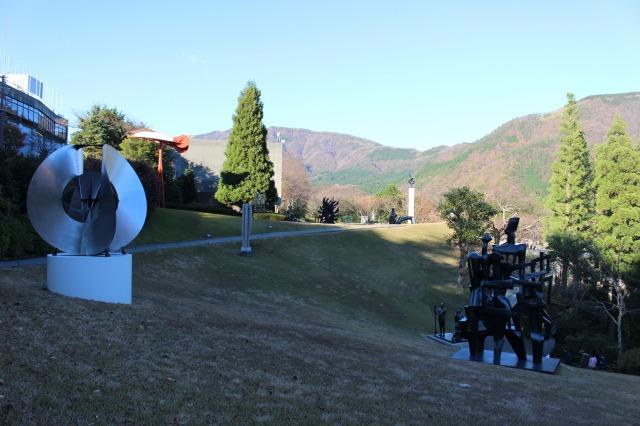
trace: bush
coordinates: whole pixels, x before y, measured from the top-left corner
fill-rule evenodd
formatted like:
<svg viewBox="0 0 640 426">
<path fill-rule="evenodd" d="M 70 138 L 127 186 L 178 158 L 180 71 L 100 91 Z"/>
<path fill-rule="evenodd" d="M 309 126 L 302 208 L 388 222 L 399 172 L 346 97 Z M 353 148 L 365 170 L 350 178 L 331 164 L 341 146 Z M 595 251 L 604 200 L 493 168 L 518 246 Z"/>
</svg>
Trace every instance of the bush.
<svg viewBox="0 0 640 426">
<path fill-rule="evenodd" d="M 231 216 L 241 216 L 241 212 L 237 212 L 232 209 L 220 204 L 195 204 L 185 205 L 174 203 L 166 203 L 165 207 L 171 209 L 175 209 L 182 210 L 203 212 L 210 213 L 226 215 Z"/>
<path fill-rule="evenodd" d="M 640 375 L 640 348 L 633 348 L 622 353 L 618 359 L 616 365 L 616 369 L 618 372 L 630 374 Z"/>
<path fill-rule="evenodd" d="M 176 182 L 181 192 L 182 202 L 184 204 L 189 204 L 193 203 L 197 201 L 197 191 L 194 172 L 190 169 L 187 169 L 184 174 L 176 179 Z"/>
<path fill-rule="evenodd" d="M 599 351 L 605 355 L 609 364 L 613 364 L 617 357 L 617 347 L 614 340 L 609 335 L 598 333 L 591 334 L 581 334 L 573 336 L 568 336 L 564 338 L 562 342 L 559 342 L 555 349 L 554 353 L 560 358 L 564 358 L 564 353 L 567 351 L 573 354 L 574 362 L 578 361 L 577 357 L 580 348 L 590 354 Z"/>
<path fill-rule="evenodd" d="M 274 213 L 255 213 L 254 216 L 255 219 L 265 220 L 272 221 L 282 221 L 286 220 L 286 218 L 284 214 Z"/>
<path fill-rule="evenodd" d="M 306 216 L 308 212 L 308 206 L 307 201 L 303 198 L 294 198 L 288 202 L 284 213 L 286 220 L 293 221 L 298 221 L 303 220 Z"/>
<path fill-rule="evenodd" d="M 2 214 L 0 217 L 0 258 L 17 258 L 23 255 L 25 246 L 29 238 L 30 234 L 25 224 L 18 218 L 12 215 L 6 214 Z"/>
<path fill-rule="evenodd" d="M 155 170 L 146 163 L 142 161 L 130 161 L 130 164 L 138 176 L 141 182 L 145 192 L 147 203 L 147 216 L 154 210 L 157 204 L 160 190 L 159 186 L 160 184 Z"/>
</svg>

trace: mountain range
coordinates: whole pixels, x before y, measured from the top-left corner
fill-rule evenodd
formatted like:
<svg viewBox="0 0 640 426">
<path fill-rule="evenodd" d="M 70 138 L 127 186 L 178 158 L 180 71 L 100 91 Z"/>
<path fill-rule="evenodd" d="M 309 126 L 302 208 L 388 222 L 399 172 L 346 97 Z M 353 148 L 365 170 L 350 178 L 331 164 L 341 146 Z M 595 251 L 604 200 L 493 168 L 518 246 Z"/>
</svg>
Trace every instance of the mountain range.
<svg viewBox="0 0 640 426">
<path fill-rule="evenodd" d="M 441 193 L 452 187 L 466 185 L 484 191 L 492 198 L 518 200 L 519 205 L 535 212 L 540 208 L 547 189 L 547 184 L 560 139 L 559 124 L 562 111 L 561 107 L 554 111 L 541 114 L 532 114 L 510 120 L 475 142 L 435 147 L 425 151 L 388 147 L 370 140 L 344 134 L 283 127 L 269 127 L 268 138 L 275 139 L 278 132 L 285 141 L 285 180 L 287 173 L 286 162 L 300 162 L 304 167 L 312 185 L 318 191 L 331 195 L 347 190 L 351 193 L 372 194 L 390 182 L 404 186 L 410 174 L 415 177 L 418 192 L 432 201 L 437 199 Z M 605 140 L 607 131 L 615 115 L 620 114 L 627 124 L 627 130 L 635 142 L 640 136 L 640 92 L 588 96 L 578 102 L 582 126 L 591 149 Z M 211 139 L 228 139 L 230 130 L 211 132 L 197 137 Z"/>
</svg>

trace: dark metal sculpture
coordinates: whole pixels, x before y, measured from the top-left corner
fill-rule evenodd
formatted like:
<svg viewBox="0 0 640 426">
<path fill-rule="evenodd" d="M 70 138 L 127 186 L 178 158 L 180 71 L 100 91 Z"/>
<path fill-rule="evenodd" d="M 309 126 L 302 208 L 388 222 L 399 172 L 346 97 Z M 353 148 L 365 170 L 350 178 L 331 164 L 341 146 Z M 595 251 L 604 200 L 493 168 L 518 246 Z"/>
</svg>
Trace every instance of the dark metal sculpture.
<svg viewBox="0 0 640 426">
<path fill-rule="evenodd" d="M 392 208 L 389 216 L 388 223 L 391 224 L 401 224 L 408 221 L 409 222 L 414 223 L 414 220 L 412 216 L 398 216 L 395 210 L 395 208 Z"/>
<path fill-rule="evenodd" d="M 339 213 L 338 201 L 332 198 L 331 199 L 323 197 L 321 206 L 318 211 L 319 219 L 321 223 L 326 223 L 331 224 L 335 223 L 338 217 Z"/>
<path fill-rule="evenodd" d="M 519 222 L 519 218 L 511 218 L 505 231 L 507 238 L 506 244 L 494 245 L 491 254 L 487 248 L 492 238 L 487 234 L 483 235 L 481 253 L 473 252 L 468 255 L 470 286 L 469 304 L 465 308 L 465 315 L 460 321 L 461 335 L 469 341 L 468 357 L 473 360 L 483 361 L 485 356 L 485 339 L 489 336 L 493 337 L 493 364 L 505 364 L 502 351 L 506 339 L 513 350 L 515 361 L 510 366 L 553 372 L 557 366 L 557 359 L 543 366 L 543 355 L 553 348 L 555 328 L 545 308 L 550 298 L 552 279 L 550 256 L 541 251 L 534 259 L 526 261 L 526 244 L 515 244 L 515 235 Z M 531 347 L 531 357 L 527 358 L 526 347 Z M 456 353 L 455 357 L 464 357 L 466 353 Z M 547 290 L 547 301 L 544 300 L 544 290 Z"/>
<path fill-rule="evenodd" d="M 436 315 L 438 320 L 439 330 L 439 334 L 441 338 L 445 338 L 446 316 L 446 310 L 444 306 L 444 303 L 441 303 L 436 309 Z"/>
<path fill-rule="evenodd" d="M 29 217 L 35 229 L 45 241 L 62 252 L 77 255 L 91 255 L 120 250 L 135 238 L 142 228 L 146 217 L 146 200 L 144 190 L 138 177 L 127 161 L 112 146 L 104 145 L 102 149 L 102 162 L 100 171 L 84 170 L 84 160 L 81 146 L 67 145 L 56 150 L 41 163 L 31 180 L 27 195 L 27 208 Z"/>
</svg>

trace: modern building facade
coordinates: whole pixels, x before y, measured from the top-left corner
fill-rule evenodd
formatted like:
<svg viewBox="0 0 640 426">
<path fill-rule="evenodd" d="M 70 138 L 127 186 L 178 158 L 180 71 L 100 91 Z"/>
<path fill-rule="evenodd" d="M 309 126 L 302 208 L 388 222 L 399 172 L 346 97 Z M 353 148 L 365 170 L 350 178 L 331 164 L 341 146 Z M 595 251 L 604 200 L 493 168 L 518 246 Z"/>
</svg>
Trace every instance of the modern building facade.
<svg viewBox="0 0 640 426">
<path fill-rule="evenodd" d="M 68 120 L 58 115 L 46 105 L 43 99 L 43 83 L 30 75 L 22 74 L 6 74 L 0 81 L 0 107 L 4 113 L 0 113 L 0 119 L 4 125 L 15 125 L 25 137 L 21 153 L 28 155 L 35 155 L 52 151 L 62 145 L 67 143 L 68 129 Z"/>
</svg>

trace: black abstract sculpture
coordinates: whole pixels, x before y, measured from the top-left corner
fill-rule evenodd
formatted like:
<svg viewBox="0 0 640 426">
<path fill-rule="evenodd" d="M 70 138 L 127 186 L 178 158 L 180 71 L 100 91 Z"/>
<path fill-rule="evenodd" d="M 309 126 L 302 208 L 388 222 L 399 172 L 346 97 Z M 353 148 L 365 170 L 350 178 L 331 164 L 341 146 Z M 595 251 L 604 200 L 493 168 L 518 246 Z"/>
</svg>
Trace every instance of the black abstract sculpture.
<svg viewBox="0 0 640 426">
<path fill-rule="evenodd" d="M 440 306 L 436 307 L 435 312 L 438 321 L 439 331 L 438 333 L 441 338 L 445 337 L 446 315 L 446 310 L 443 302 L 442 304 L 441 302 Z"/>
<path fill-rule="evenodd" d="M 329 199 L 330 198 L 323 197 L 321 206 L 318 211 L 319 219 L 321 223 L 326 223 L 331 224 L 335 223 L 338 217 L 339 213 L 338 201 L 333 198 Z"/>
<path fill-rule="evenodd" d="M 390 212 L 390 213 L 388 221 L 389 224 L 401 224 L 408 221 L 409 222 L 414 223 L 414 220 L 412 216 L 398 216 L 395 210 L 395 208 L 392 208 Z"/>
<path fill-rule="evenodd" d="M 511 347 L 516 359 L 512 366 L 554 372 L 557 366 L 557 362 L 549 362 L 550 366 L 542 366 L 546 343 L 548 353 L 552 349 L 555 327 L 545 309 L 550 300 L 552 278 L 550 256 L 542 252 L 528 262 L 526 255 L 526 244 L 515 244 L 519 218 L 511 218 L 506 229 L 507 240 L 504 244 L 494 245 L 491 254 L 487 248 L 492 238 L 487 233 L 482 237 L 482 253 L 473 252 L 468 255 L 470 286 L 469 304 L 465 308 L 465 316 L 459 320 L 460 335 L 468 340 L 468 357 L 473 360 L 482 361 L 484 357 L 486 337 L 493 336 L 493 364 L 504 364 L 502 353 L 505 337 Z M 526 347 L 531 347 L 531 357 L 527 358 Z M 544 291 L 548 292 L 545 302 Z M 454 357 L 462 357 L 458 353 Z"/>
</svg>

